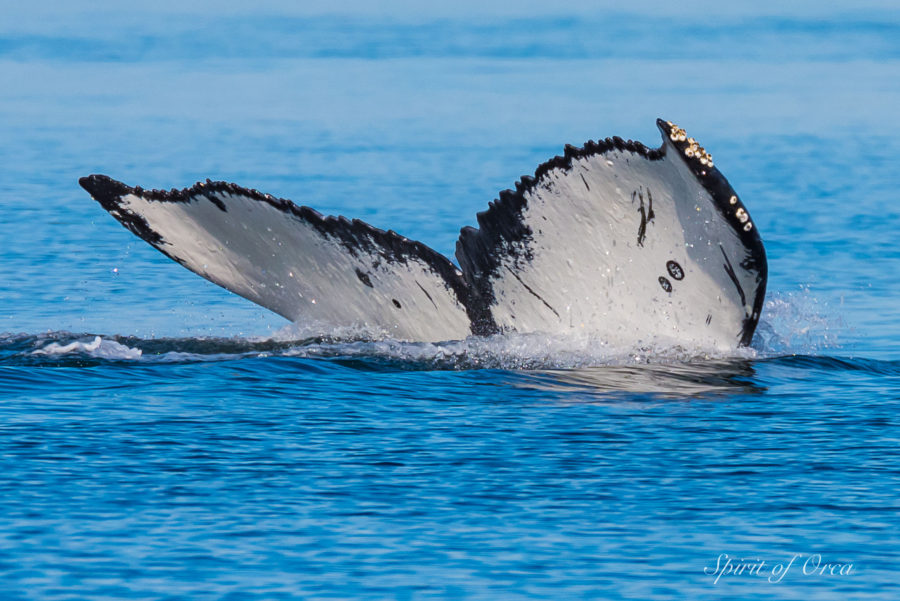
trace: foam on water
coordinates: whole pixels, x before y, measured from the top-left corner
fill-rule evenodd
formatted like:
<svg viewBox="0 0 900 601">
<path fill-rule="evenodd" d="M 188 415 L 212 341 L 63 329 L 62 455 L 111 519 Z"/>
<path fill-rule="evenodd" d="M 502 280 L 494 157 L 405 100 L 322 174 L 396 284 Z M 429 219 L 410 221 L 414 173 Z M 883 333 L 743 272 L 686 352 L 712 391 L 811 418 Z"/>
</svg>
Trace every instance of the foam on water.
<svg viewBox="0 0 900 601">
<path fill-rule="evenodd" d="M 334 329 L 323 335 L 320 330 L 297 324 L 288 325 L 270 337 L 229 337 L 145 338 L 118 335 L 106 336 L 53 331 L 39 336 L 6 334 L 0 337 L 0 363 L 46 363 L 95 361 L 161 363 L 181 363 L 235 360 L 245 358 L 287 357 L 316 360 L 357 360 L 370 365 L 379 364 L 402 370 L 445 370 L 488 369 L 536 370 L 645 365 L 669 365 L 726 361 L 749 361 L 789 355 L 815 354 L 825 349 L 836 349 L 841 319 L 822 313 L 826 309 L 806 289 L 798 293 L 775 294 L 769 301 L 752 346 L 724 351 L 715 348 L 684 344 L 676 339 L 659 336 L 632 347 L 612 345 L 596 336 L 584 335 L 507 334 L 436 343 L 408 342 L 377 336 L 358 328 Z"/>
<path fill-rule="evenodd" d="M 77 340 L 67 343 L 52 342 L 31 352 L 35 355 L 58 356 L 80 354 L 99 359 L 116 360 L 137 360 L 141 358 L 143 352 L 138 348 L 132 348 L 119 343 L 114 340 L 104 339 L 100 336 L 94 336 L 92 341 L 88 342 Z"/>
<path fill-rule="evenodd" d="M 385 359 L 406 363 L 411 367 L 430 369 L 567 369 L 597 366 L 643 364 L 735 358 L 752 358 L 757 354 L 751 349 L 738 349 L 727 353 L 711 348 L 687 348 L 667 340 L 654 340 L 643 346 L 633 348 L 610 345 L 592 336 L 567 336 L 536 334 L 494 335 L 486 338 L 471 337 L 464 340 L 438 343 L 412 343 L 393 340 L 365 341 L 342 343 L 319 343 L 295 347 L 286 351 L 285 355 L 309 358 L 334 356 Z"/>
</svg>

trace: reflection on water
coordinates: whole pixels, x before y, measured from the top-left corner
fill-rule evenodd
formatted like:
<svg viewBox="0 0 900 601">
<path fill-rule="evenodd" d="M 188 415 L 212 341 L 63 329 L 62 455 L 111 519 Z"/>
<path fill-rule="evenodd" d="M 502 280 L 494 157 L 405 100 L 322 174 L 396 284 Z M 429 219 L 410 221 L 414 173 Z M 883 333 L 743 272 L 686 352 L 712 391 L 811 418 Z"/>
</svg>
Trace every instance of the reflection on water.
<svg viewBox="0 0 900 601">
<path fill-rule="evenodd" d="M 571 397 L 566 398 L 580 402 L 584 400 L 583 395 L 607 398 L 606 393 L 639 393 L 653 394 L 655 398 L 686 398 L 703 395 L 756 394 L 765 392 L 766 388 L 753 382 L 755 371 L 751 360 L 735 360 L 689 363 L 674 363 L 585 367 L 571 370 L 551 370 L 525 373 L 515 381 L 515 385 L 546 391 L 573 393 Z"/>
</svg>

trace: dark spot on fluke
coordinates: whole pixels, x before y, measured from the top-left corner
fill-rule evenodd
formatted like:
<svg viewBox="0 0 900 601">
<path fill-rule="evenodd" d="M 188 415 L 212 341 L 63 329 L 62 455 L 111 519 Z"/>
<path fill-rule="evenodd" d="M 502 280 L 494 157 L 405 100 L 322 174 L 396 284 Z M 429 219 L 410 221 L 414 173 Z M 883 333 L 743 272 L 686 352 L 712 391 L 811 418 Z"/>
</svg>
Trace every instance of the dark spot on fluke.
<svg viewBox="0 0 900 601">
<path fill-rule="evenodd" d="M 374 287 L 368 274 L 362 271 L 356 267 L 355 272 L 359 280 L 365 285 L 371 288 L 375 288 Z"/>
<path fill-rule="evenodd" d="M 671 282 L 664 276 L 660 276 L 658 279 L 659 282 L 664 291 L 668 293 L 671 293 L 673 289 Z"/>
<path fill-rule="evenodd" d="M 666 267 L 668 272 L 672 278 L 679 281 L 683 279 L 685 274 L 680 264 L 673 260 L 671 260 L 666 263 Z"/>
<path fill-rule="evenodd" d="M 396 308 L 400 309 L 401 307 L 402 309 L 401 304 L 397 299 L 392 299 L 392 302 Z"/>
</svg>

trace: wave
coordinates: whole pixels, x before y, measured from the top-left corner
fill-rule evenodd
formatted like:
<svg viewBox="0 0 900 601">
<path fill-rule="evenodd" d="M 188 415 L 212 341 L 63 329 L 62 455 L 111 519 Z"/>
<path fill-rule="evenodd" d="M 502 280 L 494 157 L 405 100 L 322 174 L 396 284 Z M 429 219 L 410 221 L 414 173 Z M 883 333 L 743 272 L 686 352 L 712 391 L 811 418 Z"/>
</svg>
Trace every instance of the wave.
<svg viewBox="0 0 900 601">
<path fill-rule="evenodd" d="M 612 376 L 617 381 L 631 369 L 638 368 L 644 373 L 686 374 L 695 379 L 699 375 L 711 375 L 749 365 L 769 363 L 810 370 L 841 371 L 861 371 L 884 375 L 900 375 L 900 362 L 824 355 L 767 353 L 753 348 L 740 349 L 727 353 L 670 346 L 647 347 L 635 349 L 613 348 L 593 340 L 529 335 L 497 336 L 442 343 L 412 343 L 393 340 L 345 340 L 322 337 L 299 340 L 272 338 L 263 339 L 203 337 L 145 339 L 131 336 L 103 336 L 51 331 L 42 335 L 0 334 L 0 366 L 55 366 L 86 367 L 108 364 L 172 364 L 276 358 L 331 362 L 363 370 L 380 371 L 463 370 L 482 369 L 544 371 L 581 370 L 579 378 L 595 385 Z M 606 371 L 586 375 L 595 367 Z"/>
<path fill-rule="evenodd" d="M 874 370 L 883 373 L 896 373 L 895 363 L 821 356 L 823 350 L 839 348 L 840 319 L 827 316 L 827 308 L 820 305 L 807 289 L 794 293 L 774 294 L 766 304 L 765 319 L 761 322 L 752 346 L 724 352 L 718 349 L 681 346 L 677 340 L 658 338 L 634 348 L 615 347 L 591 336 L 557 336 L 529 334 L 507 334 L 438 343 L 406 342 L 389 339 L 370 339 L 361 331 L 333 329 L 328 335 L 315 335 L 315 331 L 292 324 L 269 338 L 222 337 L 144 338 L 134 336 L 52 332 L 37 334 L 0 334 L 0 365 L 88 366 L 107 363 L 150 364 L 211 362 L 273 357 L 329 361 L 369 370 L 465 370 L 474 369 L 541 370 L 604 369 L 648 366 L 674 372 L 677 366 L 686 364 L 716 366 L 775 361 L 815 368 Z"/>
<path fill-rule="evenodd" d="M 408 342 L 389 339 L 371 340 L 328 336 L 296 338 L 287 331 L 270 338 L 250 338 L 232 337 L 144 338 L 117 335 L 107 336 L 66 332 L 51 332 L 39 335 L 19 334 L 0 335 L 0 364 L 54 365 L 59 364 L 85 365 L 103 362 L 175 363 L 234 360 L 247 358 L 286 357 L 309 359 L 355 359 L 410 369 L 561 369 L 581 367 L 754 358 L 757 353 L 751 349 L 739 349 L 726 354 L 714 349 L 685 348 L 667 341 L 655 341 L 639 348 L 624 348 L 611 346 L 590 337 L 570 337 L 529 334 L 499 335 L 438 343 Z"/>
<path fill-rule="evenodd" d="M 142 349 L 129 347 L 112 340 L 105 340 L 100 336 L 94 336 L 91 342 L 79 340 L 66 343 L 56 342 L 51 342 L 45 346 L 35 349 L 31 354 L 35 356 L 62 356 L 72 354 L 82 354 L 101 359 L 120 360 L 133 360 L 140 359 L 142 355 Z"/>
<path fill-rule="evenodd" d="M 816 373 L 826 377 L 848 371 L 883 377 L 900 377 L 900 362 L 815 355 L 765 355 L 751 348 L 729 355 L 713 355 L 674 347 L 626 351 L 599 346 L 572 347 L 571 341 L 535 336 L 503 336 L 437 344 L 316 338 L 301 340 L 226 338 L 168 338 L 146 339 L 123 336 L 101 337 L 58 332 L 39 335 L 0 335 L 0 386 L 12 391 L 30 389 L 38 382 L 47 382 L 46 367 L 80 368 L 55 382 L 84 385 L 84 378 L 107 378 L 118 372 L 130 381 L 155 381 L 179 364 L 209 363 L 238 371 L 250 379 L 332 373 L 342 379 L 341 370 L 368 372 L 454 371 L 479 370 L 512 389 L 541 391 L 561 402 L 606 402 L 622 400 L 673 399 L 764 393 L 782 374 L 802 372 L 804 380 Z"/>
</svg>

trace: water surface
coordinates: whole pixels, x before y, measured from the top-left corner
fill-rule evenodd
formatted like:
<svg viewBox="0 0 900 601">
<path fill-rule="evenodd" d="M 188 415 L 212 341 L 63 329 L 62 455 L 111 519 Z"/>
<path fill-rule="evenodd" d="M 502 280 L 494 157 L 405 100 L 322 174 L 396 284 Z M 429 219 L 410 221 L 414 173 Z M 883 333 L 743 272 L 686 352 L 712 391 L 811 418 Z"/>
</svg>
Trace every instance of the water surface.
<svg viewBox="0 0 900 601">
<path fill-rule="evenodd" d="M 823 7 L 809 3 L 675 9 L 662 2 L 618 13 L 579 5 L 563 10 L 530 2 L 514 8 L 468 3 L 426 10 L 411 4 L 298 7 L 290 3 L 123 6 L 106 1 L 93 12 L 48 2 L 9 7 L 0 29 L 0 589 L 5 599 L 244 599 L 383 598 L 564 599 L 889 599 L 897 597 L 900 367 L 898 205 L 900 18 L 889 2 Z M 459 229 L 503 189 L 569 144 L 615 135 L 658 146 L 655 117 L 673 119 L 703 143 L 749 207 L 769 251 L 770 293 L 753 348 L 724 355 L 673 348 L 610 349 L 600 341 L 520 337 L 428 344 L 304 337 L 282 319 L 183 270 L 122 228 L 77 186 L 78 177 L 98 171 L 142 187 L 184 187 L 204 178 L 223 179 L 398 231 L 451 256 Z M 760 573 L 713 577 L 721 555 L 768 562 Z M 824 562 L 853 564 L 849 575 L 803 574 L 803 563 L 818 553 Z M 773 566 L 803 554 L 779 582 L 768 582 Z"/>
</svg>

